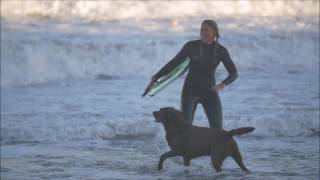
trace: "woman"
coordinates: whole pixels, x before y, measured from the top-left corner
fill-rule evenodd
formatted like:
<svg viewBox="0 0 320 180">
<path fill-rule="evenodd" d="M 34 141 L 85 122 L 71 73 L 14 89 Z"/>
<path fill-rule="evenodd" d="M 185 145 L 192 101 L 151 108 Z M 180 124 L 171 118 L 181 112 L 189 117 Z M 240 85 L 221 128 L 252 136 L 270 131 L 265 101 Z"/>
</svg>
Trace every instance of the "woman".
<svg viewBox="0 0 320 180">
<path fill-rule="evenodd" d="M 222 109 L 218 91 L 222 90 L 238 77 L 237 70 L 232 61 L 226 48 L 218 43 L 219 35 L 218 27 L 215 21 L 211 20 L 204 20 L 201 25 L 200 33 L 201 39 L 187 42 L 176 56 L 156 73 L 151 79 L 147 89 L 151 87 L 157 79 L 171 71 L 175 67 L 182 62 L 188 57 L 192 60 L 189 66 L 189 70 L 184 83 L 181 99 L 181 110 L 184 114 L 187 121 L 192 124 L 196 107 L 198 103 L 202 104 L 207 117 L 209 121 L 210 127 L 222 128 Z M 229 74 L 227 78 L 220 83 L 216 84 L 215 75 L 216 69 L 220 62 L 223 63 Z"/>
</svg>

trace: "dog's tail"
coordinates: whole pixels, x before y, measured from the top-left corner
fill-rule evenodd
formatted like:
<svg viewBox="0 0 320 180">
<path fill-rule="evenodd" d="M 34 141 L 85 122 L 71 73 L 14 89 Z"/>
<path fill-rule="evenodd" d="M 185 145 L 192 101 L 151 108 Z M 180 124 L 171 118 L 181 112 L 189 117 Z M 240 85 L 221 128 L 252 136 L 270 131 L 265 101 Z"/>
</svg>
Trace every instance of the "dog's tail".
<svg viewBox="0 0 320 180">
<path fill-rule="evenodd" d="M 236 135 L 239 136 L 243 134 L 249 133 L 250 132 L 254 130 L 256 128 L 250 127 L 243 127 L 241 128 L 233 129 L 227 132 L 227 135 L 230 137 L 232 137 Z"/>
</svg>

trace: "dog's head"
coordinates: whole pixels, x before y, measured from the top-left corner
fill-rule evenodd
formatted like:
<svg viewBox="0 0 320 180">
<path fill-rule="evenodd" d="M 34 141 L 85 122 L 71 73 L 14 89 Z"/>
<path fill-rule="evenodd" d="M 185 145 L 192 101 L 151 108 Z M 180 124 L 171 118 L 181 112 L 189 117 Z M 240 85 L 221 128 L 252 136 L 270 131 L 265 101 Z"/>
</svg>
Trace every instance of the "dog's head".
<svg viewBox="0 0 320 180">
<path fill-rule="evenodd" d="M 183 120 L 183 117 L 182 112 L 179 111 L 172 107 L 166 107 L 162 108 L 158 111 L 154 111 L 153 114 L 156 120 L 156 122 L 161 122 L 159 123 L 167 124 L 171 122 L 172 121 L 176 121 Z"/>
</svg>

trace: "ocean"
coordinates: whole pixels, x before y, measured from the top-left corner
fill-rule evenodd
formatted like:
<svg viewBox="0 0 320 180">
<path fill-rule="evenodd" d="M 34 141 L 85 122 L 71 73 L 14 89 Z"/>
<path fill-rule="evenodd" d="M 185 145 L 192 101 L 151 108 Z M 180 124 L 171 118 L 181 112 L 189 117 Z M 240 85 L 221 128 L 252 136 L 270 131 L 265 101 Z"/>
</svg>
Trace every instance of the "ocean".
<svg viewBox="0 0 320 180">
<path fill-rule="evenodd" d="M 320 133 L 319 122 L 319 16 L 319 1 L 173 1 L 167 2 L 155 1 L 1 1 L 1 179 L 15 180 L 58 179 L 142 179 L 173 180 L 210 179 L 228 180 L 241 179 L 250 180 L 279 179 L 302 180 L 319 179 L 319 137 Z M 162 125 L 155 122 L 152 112 L 168 105 L 180 109 L 180 95 L 185 75 L 178 79 L 154 97 L 140 97 L 151 77 L 180 50 L 187 41 L 199 39 L 199 30 L 201 22 L 207 18 L 216 20 L 220 29 L 220 43 L 226 47 L 238 69 L 239 77 L 220 93 L 223 110 L 223 128 L 228 130 L 240 127 L 251 126 L 257 128 L 252 133 L 236 138 L 246 166 L 251 172 L 246 175 L 230 157 L 224 161 L 221 174 L 214 171 L 209 156 L 191 160 L 191 167 L 184 167 L 180 157 L 166 159 L 162 172 L 157 170 L 157 165 L 160 155 L 169 150 Z M 200 104 L 195 114 L 194 125 L 208 127 L 209 125 Z M 217 70 L 217 83 L 228 75 L 222 63 Z"/>
</svg>

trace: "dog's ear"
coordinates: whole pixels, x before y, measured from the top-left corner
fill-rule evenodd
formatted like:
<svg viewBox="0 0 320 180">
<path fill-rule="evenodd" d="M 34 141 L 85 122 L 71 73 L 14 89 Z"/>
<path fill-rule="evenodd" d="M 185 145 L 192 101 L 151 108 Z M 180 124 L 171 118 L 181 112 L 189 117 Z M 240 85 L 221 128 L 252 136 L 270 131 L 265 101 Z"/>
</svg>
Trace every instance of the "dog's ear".
<svg viewBox="0 0 320 180">
<path fill-rule="evenodd" d="M 166 109 L 165 112 L 166 119 L 172 119 L 173 117 L 172 112 L 170 110 Z"/>
<path fill-rule="evenodd" d="M 175 119 L 176 117 L 175 113 L 173 108 L 166 108 L 165 107 L 164 112 L 166 119 Z"/>
<path fill-rule="evenodd" d="M 175 115 L 177 119 L 185 120 L 185 117 L 184 113 L 178 110 L 174 109 Z"/>
<path fill-rule="evenodd" d="M 166 117 L 169 119 L 180 119 L 184 120 L 185 119 L 183 114 L 182 112 L 177 110 L 173 108 L 167 108 L 166 111 Z"/>
<path fill-rule="evenodd" d="M 176 110 L 177 116 L 180 118 L 178 119 L 183 119 L 184 121 L 185 117 L 185 116 L 183 112 Z"/>
</svg>

